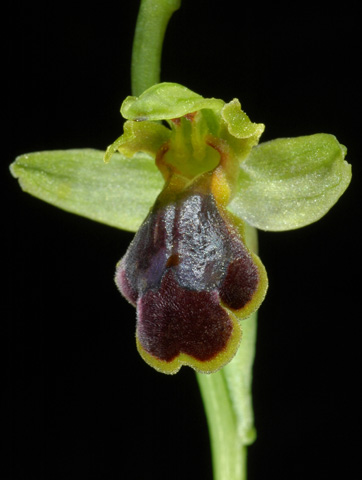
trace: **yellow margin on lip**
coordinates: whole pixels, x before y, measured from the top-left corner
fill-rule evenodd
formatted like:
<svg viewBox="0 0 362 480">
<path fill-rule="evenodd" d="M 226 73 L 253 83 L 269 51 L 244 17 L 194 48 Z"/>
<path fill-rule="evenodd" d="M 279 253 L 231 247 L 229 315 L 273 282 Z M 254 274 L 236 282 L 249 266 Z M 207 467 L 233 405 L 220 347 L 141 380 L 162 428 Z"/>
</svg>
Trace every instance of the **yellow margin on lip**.
<svg viewBox="0 0 362 480">
<path fill-rule="evenodd" d="M 237 352 L 241 340 L 242 330 L 240 325 L 235 315 L 230 310 L 226 309 L 232 322 L 233 327 L 232 332 L 227 344 L 223 350 L 219 352 L 216 356 L 209 360 L 203 361 L 197 359 L 185 353 L 181 353 L 171 361 L 165 361 L 153 356 L 144 349 L 136 334 L 136 342 L 139 353 L 146 363 L 161 373 L 170 374 L 174 374 L 178 372 L 183 365 L 192 367 L 192 368 L 201 373 L 212 373 L 218 370 L 229 362 Z"/>
</svg>

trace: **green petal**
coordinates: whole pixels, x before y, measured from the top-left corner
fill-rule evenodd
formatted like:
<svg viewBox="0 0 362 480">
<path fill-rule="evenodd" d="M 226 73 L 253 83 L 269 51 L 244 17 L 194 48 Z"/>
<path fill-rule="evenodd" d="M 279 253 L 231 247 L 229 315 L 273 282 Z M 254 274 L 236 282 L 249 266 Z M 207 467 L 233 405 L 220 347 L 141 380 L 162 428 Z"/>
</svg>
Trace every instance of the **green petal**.
<svg viewBox="0 0 362 480">
<path fill-rule="evenodd" d="M 232 101 L 224 105 L 221 113 L 224 120 L 227 123 L 228 129 L 231 135 L 239 139 L 244 139 L 252 137 L 255 137 L 255 144 L 257 144 L 259 138 L 263 132 L 266 127 L 262 124 L 256 124 L 250 121 L 250 120 L 246 113 L 241 110 L 241 105 L 238 99 L 233 99 Z"/>
<path fill-rule="evenodd" d="M 113 155 L 111 163 L 106 164 L 103 160 L 104 152 L 91 149 L 50 151 L 26 154 L 18 157 L 10 168 L 13 175 L 18 179 L 23 190 L 45 201 L 63 209 L 112 226 L 131 231 L 137 231 L 162 188 L 164 182 L 152 158 L 144 154 L 139 154 L 131 158 L 127 158 L 117 153 Z"/>
<path fill-rule="evenodd" d="M 168 128 L 158 123 L 146 121 L 142 122 L 130 121 L 126 121 L 124 125 L 124 133 L 112 144 L 107 149 L 105 155 L 105 161 L 108 162 L 117 150 L 125 156 L 130 157 L 141 151 L 154 157 L 159 149 L 171 136 L 171 130 Z"/>
<path fill-rule="evenodd" d="M 303 137 L 279 139 L 261 144 L 253 149 L 248 157 L 241 165 L 237 192 L 229 206 L 230 210 L 250 224 L 260 229 L 279 231 L 298 228 L 309 224 L 319 219 L 331 208 L 346 189 L 351 180 L 351 167 L 344 159 L 346 152 L 346 148 L 338 142 L 334 136 L 326 134 L 317 134 Z"/>
<path fill-rule="evenodd" d="M 233 99 L 230 103 L 225 104 L 221 112 L 221 116 L 223 120 L 223 128 L 220 132 L 220 136 L 224 139 L 231 148 L 235 156 L 239 162 L 244 161 L 246 157 L 250 154 L 251 148 L 258 144 L 260 137 L 264 130 L 265 126 L 261 124 L 252 123 L 246 113 L 241 110 L 241 106 L 238 99 Z"/>
<path fill-rule="evenodd" d="M 167 120 L 175 118 L 179 118 L 187 114 L 203 109 L 210 109 L 220 111 L 225 103 L 221 100 L 217 99 L 206 99 L 185 87 L 175 83 L 161 83 L 153 86 L 145 91 L 138 97 L 129 96 L 124 101 L 121 108 L 121 113 L 124 118 L 134 120 Z"/>
</svg>

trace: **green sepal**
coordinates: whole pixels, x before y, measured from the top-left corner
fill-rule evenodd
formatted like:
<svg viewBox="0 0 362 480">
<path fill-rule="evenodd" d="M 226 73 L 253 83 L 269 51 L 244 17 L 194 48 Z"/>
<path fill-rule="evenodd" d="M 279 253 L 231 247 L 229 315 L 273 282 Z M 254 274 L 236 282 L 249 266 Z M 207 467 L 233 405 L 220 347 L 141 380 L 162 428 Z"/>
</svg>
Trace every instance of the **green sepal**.
<svg viewBox="0 0 362 480">
<path fill-rule="evenodd" d="M 155 156 L 160 147 L 168 140 L 171 134 L 171 130 L 158 123 L 149 121 L 140 122 L 134 121 L 126 121 L 124 125 L 124 133 L 112 144 L 107 148 L 104 159 L 107 163 L 116 151 L 118 151 L 124 155 L 130 157 L 139 152 L 143 152 L 153 156 Z"/>
<path fill-rule="evenodd" d="M 138 97 L 130 96 L 125 99 L 121 107 L 121 113 L 124 118 L 138 121 L 151 120 L 155 121 L 160 120 L 170 120 L 176 118 L 204 109 L 208 109 L 220 111 L 225 103 L 223 100 L 213 98 L 207 99 L 183 86 L 175 83 L 164 82 L 151 87 L 144 92 Z"/>
<path fill-rule="evenodd" d="M 282 231 L 302 227 L 320 219 L 334 205 L 350 183 L 351 177 L 351 167 L 344 159 L 347 150 L 333 135 L 325 134 L 317 134 L 309 136 L 278 139 L 255 146 L 246 160 L 241 164 L 236 194 L 228 207 L 232 212 L 241 217 L 249 224 L 263 230 Z"/>
<path fill-rule="evenodd" d="M 31 153 L 19 156 L 10 167 L 11 173 L 18 179 L 23 190 L 49 203 L 65 210 L 111 226 L 130 231 L 137 231 L 162 188 L 164 181 L 152 158 L 143 153 L 128 158 L 118 153 L 114 154 L 111 162 L 107 164 L 103 161 L 104 151 L 89 149 L 75 149 L 77 150 L 49 151 Z"/>
</svg>

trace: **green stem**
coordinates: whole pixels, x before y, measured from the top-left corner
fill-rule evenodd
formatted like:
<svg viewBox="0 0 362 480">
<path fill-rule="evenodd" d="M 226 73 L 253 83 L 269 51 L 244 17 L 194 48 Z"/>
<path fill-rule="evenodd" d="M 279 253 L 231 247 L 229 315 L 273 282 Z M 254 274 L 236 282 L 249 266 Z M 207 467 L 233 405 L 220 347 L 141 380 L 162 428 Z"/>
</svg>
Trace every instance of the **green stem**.
<svg viewBox="0 0 362 480">
<path fill-rule="evenodd" d="M 142 0 L 138 15 L 133 45 L 131 71 L 132 94 L 138 96 L 145 90 L 160 81 L 161 60 L 162 46 L 167 25 L 172 15 L 180 6 L 182 0 Z"/>
<path fill-rule="evenodd" d="M 214 478 L 216 480 L 241 478 L 236 476 L 236 472 L 234 471 L 241 462 L 238 458 L 241 453 L 241 449 L 236 448 L 236 423 L 232 409 L 229 407 L 230 401 L 224 377 L 221 371 L 208 375 L 197 374 L 197 378 L 201 391 L 209 428 L 212 451 Z"/>
<path fill-rule="evenodd" d="M 238 438 L 236 423 L 236 419 L 232 408 L 227 385 L 223 373 L 220 371 L 209 375 L 197 374 L 197 378 L 201 392 L 208 422 L 210 436 L 213 465 L 214 480 L 246 480 L 246 446 L 242 445 Z"/>
<path fill-rule="evenodd" d="M 253 424 L 253 414 L 251 398 L 251 370 L 254 357 L 254 351 L 257 321 L 256 313 L 243 322 L 243 339 L 239 350 L 232 362 L 221 370 L 211 375 L 197 374 L 197 377 L 203 400 L 210 433 L 211 449 L 213 464 L 214 480 L 246 480 L 247 476 L 246 464 L 247 454 L 247 448 L 255 439 L 255 430 Z"/>
</svg>

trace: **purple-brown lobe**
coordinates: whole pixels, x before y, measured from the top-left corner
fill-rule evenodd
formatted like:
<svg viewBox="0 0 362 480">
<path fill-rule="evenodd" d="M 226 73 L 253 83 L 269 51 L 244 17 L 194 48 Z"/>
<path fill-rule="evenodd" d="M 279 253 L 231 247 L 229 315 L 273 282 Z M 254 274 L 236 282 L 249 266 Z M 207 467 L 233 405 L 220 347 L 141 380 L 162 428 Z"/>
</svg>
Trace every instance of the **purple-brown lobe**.
<svg viewBox="0 0 362 480">
<path fill-rule="evenodd" d="M 220 299 L 230 309 L 240 310 L 251 300 L 259 282 L 258 270 L 236 229 L 223 212 L 218 209 L 212 193 L 203 191 L 195 183 L 166 202 L 160 197 L 135 236 L 128 250 L 117 268 L 116 281 L 122 294 L 133 304 L 138 306 L 137 332 L 140 343 L 147 352 L 160 359 L 170 361 L 182 352 L 201 360 L 211 359 L 225 348 L 232 333 L 232 323 L 227 312 L 220 304 Z"/>
<path fill-rule="evenodd" d="M 220 289 L 220 298 L 226 305 L 232 309 L 238 310 L 244 307 L 251 299 L 257 287 L 259 279 L 258 271 L 254 264 L 250 262 L 249 256 L 243 255 L 241 253 L 241 256 L 229 264 L 226 275 Z"/>
<path fill-rule="evenodd" d="M 138 304 L 138 325 L 137 332 L 139 340 L 144 349 L 161 360 L 172 361 L 181 351 L 201 361 L 205 361 L 214 357 L 215 353 L 224 349 L 232 332 L 232 323 L 227 313 L 220 305 L 219 298 L 217 292 L 197 291 L 192 291 L 181 288 L 174 277 L 174 273 L 170 268 L 164 276 L 160 288 L 156 291 L 150 290 L 140 298 Z"/>
</svg>

